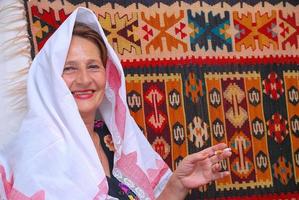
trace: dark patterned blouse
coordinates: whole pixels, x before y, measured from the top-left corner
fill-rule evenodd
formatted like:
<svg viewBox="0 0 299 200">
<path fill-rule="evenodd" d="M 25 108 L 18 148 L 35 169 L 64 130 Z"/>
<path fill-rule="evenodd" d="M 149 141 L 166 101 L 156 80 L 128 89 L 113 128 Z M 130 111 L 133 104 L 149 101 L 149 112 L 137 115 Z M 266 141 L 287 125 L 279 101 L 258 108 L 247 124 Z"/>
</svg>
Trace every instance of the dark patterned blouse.
<svg viewBox="0 0 299 200">
<path fill-rule="evenodd" d="M 121 200 L 139 200 L 139 199 L 135 194 L 133 191 L 131 191 L 129 187 L 119 181 L 114 177 L 112 173 L 113 165 L 114 151 L 114 147 L 111 134 L 110 133 L 107 127 L 104 123 L 103 121 L 96 121 L 95 124 L 95 130 L 98 134 L 100 138 L 101 144 L 102 147 L 107 157 L 109 164 L 110 171 L 111 177 L 106 177 L 108 182 L 109 190 L 108 194 L 113 197 L 117 198 Z"/>
</svg>

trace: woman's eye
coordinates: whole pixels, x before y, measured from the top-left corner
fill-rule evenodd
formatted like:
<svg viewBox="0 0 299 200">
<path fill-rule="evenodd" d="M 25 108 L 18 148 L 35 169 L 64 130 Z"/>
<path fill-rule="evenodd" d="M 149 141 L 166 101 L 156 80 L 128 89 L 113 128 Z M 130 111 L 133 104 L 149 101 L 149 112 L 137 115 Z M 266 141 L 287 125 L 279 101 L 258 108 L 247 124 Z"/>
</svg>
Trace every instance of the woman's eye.
<svg viewBox="0 0 299 200">
<path fill-rule="evenodd" d="M 63 72 L 66 73 L 70 73 L 76 70 L 76 67 L 70 66 L 66 66 L 65 68 L 64 66 Z"/>
<path fill-rule="evenodd" d="M 100 69 L 101 67 L 101 66 L 94 64 L 95 65 L 90 65 L 87 67 L 91 70 L 95 70 L 96 71 Z"/>
</svg>

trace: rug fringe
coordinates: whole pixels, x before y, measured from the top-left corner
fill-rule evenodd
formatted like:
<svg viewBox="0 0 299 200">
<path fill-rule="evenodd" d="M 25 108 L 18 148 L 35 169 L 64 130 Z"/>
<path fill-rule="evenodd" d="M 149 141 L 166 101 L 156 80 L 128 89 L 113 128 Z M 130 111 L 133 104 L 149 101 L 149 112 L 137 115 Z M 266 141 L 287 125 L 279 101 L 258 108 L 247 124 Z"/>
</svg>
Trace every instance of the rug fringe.
<svg viewBox="0 0 299 200">
<path fill-rule="evenodd" d="M 29 36 L 27 30 L 27 26 L 26 15 L 23 3 L 24 2 L 20 0 L 16 0 L 12 1 L 5 5 L 0 5 L 0 18 L 2 19 L 0 23 L 0 29 L 2 33 L 6 36 L 3 41 L 0 45 L 0 50 L 4 69 L 0 69 L 4 71 L 4 74 L 2 74 L 4 83 L 1 89 L 4 97 L 9 99 L 9 106 L 17 111 L 26 111 L 26 81 L 29 68 L 31 64 L 31 46 L 29 40 Z M 9 64 L 13 62 L 13 65 Z"/>
</svg>

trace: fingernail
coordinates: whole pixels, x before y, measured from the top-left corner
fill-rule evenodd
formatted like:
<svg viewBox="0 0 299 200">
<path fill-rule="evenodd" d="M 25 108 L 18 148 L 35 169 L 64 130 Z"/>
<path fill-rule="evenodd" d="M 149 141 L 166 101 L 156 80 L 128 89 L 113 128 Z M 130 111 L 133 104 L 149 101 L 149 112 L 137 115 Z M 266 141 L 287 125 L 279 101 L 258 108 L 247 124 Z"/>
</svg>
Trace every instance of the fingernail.
<svg viewBox="0 0 299 200">
<path fill-rule="evenodd" d="M 231 149 L 232 148 L 226 148 L 222 150 L 216 150 L 214 153 L 214 155 L 219 155 L 223 153 L 224 152 L 229 151 L 230 153 Z"/>
</svg>

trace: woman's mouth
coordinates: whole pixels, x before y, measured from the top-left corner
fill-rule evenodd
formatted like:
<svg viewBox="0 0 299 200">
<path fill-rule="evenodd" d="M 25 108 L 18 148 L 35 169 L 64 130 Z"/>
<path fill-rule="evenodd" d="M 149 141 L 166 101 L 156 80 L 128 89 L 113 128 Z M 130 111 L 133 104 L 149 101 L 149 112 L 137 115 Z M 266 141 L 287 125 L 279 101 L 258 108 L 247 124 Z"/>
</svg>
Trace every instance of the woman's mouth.
<svg viewBox="0 0 299 200">
<path fill-rule="evenodd" d="M 80 90 L 76 91 L 72 91 L 72 95 L 73 93 L 74 98 L 78 99 L 82 99 L 82 100 L 91 98 L 92 97 L 93 97 L 95 90 Z"/>
</svg>

